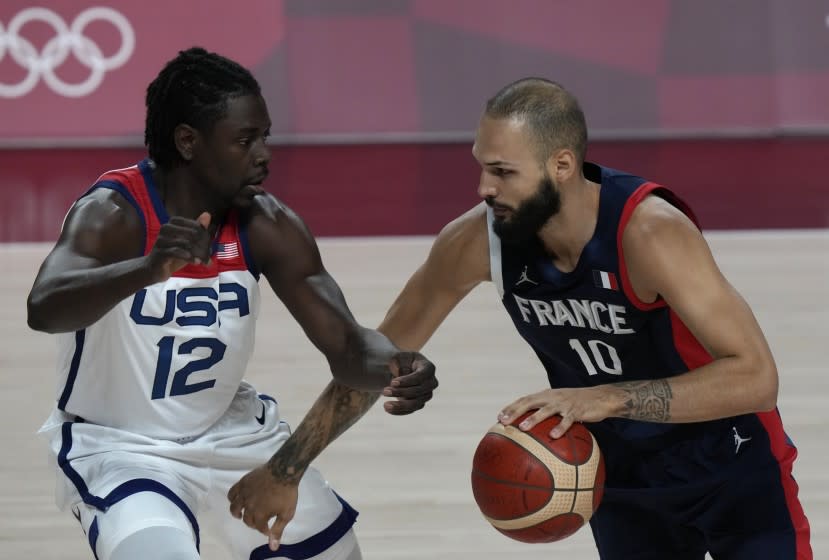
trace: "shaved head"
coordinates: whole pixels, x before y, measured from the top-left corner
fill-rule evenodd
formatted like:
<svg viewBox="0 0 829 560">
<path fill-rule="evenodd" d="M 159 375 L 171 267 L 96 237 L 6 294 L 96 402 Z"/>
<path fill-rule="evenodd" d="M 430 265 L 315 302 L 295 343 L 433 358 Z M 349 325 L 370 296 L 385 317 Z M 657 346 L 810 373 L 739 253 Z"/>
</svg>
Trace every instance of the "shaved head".
<svg viewBox="0 0 829 560">
<path fill-rule="evenodd" d="M 572 149 L 580 165 L 584 162 L 587 140 L 587 130 L 584 114 L 576 98 L 557 83 L 541 78 L 525 78 L 507 85 L 492 97 L 486 104 L 485 115 L 497 119 L 518 119 L 525 122 L 531 134 L 537 157 L 542 164 L 558 149 Z"/>
</svg>

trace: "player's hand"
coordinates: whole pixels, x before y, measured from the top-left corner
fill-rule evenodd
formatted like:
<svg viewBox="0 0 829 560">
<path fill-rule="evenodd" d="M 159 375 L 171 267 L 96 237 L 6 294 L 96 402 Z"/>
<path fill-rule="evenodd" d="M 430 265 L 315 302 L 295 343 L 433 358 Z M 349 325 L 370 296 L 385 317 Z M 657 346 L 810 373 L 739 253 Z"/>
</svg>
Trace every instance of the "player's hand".
<svg viewBox="0 0 829 560">
<path fill-rule="evenodd" d="M 540 422 L 556 414 L 560 415 L 562 419 L 549 434 L 553 438 L 558 438 L 564 435 L 574 422 L 595 422 L 603 420 L 610 415 L 606 396 L 601 386 L 584 388 L 547 389 L 520 398 L 503 408 L 498 416 L 498 420 L 501 424 L 508 425 L 514 420 L 530 410 L 538 409 L 518 425 L 519 429 L 526 431 L 531 429 Z"/>
<path fill-rule="evenodd" d="M 295 514 L 298 497 L 298 480 L 294 482 L 283 481 L 273 476 L 267 464 L 253 470 L 240 479 L 228 492 L 230 503 L 230 513 L 238 519 L 242 519 L 245 524 L 269 538 L 269 548 L 274 551 L 278 548 L 284 530 Z"/>
<path fill-rule="evenodd" d="M 209 264 L 212 250 L 212 245 L 208 228 L 212 217 L 205 211 L 195 220 L 174 216 L 166 223 L 161 226 L 158 237 L 148 257 L 148 261 L 152 271 L 154 281 L 159 282 L 167 280 L 178 270 L 189 264 Z"/>
<path fill-rule="evenodd" d="M 438 387 L 438 381 L 435 376 L 436 366 L 421 354 L 416 352 L 400 352 L 394 356 L 390 365 L 393 376 L 389 386 L 383 390 L 383 395 L 397 399 L 384 403 L 384 408 L 389 414 L 400 415 L 409 414 L 423 408 L 426 402 L 432 398 L 434 390 Z"/>
<path fill-rule="evenodd" d="M 390 365 L 393 377 L 388 387 L 383 390 L 383 396 L 396 398 L 383 404 L 383 408 L 390 414 L 410 414 L 424 407 L 431 398 L 439 383 L 435 375 L 435 365 L 419 352 L 400 352 L 394 356 Z"/>
</svg>

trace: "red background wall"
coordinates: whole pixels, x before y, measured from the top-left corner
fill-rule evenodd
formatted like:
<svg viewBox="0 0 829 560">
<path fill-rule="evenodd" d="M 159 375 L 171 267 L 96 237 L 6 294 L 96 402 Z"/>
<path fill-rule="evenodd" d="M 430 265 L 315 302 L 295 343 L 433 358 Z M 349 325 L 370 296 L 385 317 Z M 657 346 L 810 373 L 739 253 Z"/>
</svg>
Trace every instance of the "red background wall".
<svg viewBox="0 0 829 560">
<path fill-rule="evenodd" d="M 300 213 L 317 236 L 434 234 L 449 220 L 476 203 L 478 168 L 466 143 L 450 144 L 403 144 L 276 147 L 266 187 Z M 592 161 L 631 172 L 671 187 L 691 204 L 706 229 L 829 227 L 829 187 L 822 171 L 829 149 L 828 138 L 778 138 L 774 139 L 593 142 L 587 156 Z M 131 165 L 144 156 L 142 149 L 0 149 L 0 241 L 48 241 L 56 239 L 63 217 L 73 201 L 105 170 Z"/>
</svg>

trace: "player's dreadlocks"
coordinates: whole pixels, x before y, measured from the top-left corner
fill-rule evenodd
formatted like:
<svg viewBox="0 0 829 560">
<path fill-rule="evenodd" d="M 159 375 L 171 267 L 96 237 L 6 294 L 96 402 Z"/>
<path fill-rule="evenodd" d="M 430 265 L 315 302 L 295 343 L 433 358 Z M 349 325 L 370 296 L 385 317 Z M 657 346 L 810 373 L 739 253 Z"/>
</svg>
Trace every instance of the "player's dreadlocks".
<svg viewBox="0 0 829 560">
<path fill-rule="evenodd" d="M 260 86 L 249 71 L 237 63 L 222 56 L 199 47 L 195 47 L 179 52 L 178 56 L 166 64 L 159 74 L 147 88 L 146 103 L 145 144 L 148 148 L 150 157 L 161 167 L 171 167 L 180 157 L 174 143 L 174 131 L 176 126 L 185 123 L 203 132 L 208 132 L 212 126 L 226 114 L 228 99 L 239 96 L 260 94 Z"/>
<path fill-rule="evenodd" d="M 587 130 L 584 114 L 576 98 L 557 83 L 541 78 L 530 77 L 518 80 L 506 86 L 487 102 L 485 114 L 494 118 L 524 118 L 534 137 L 537 154 L 541 162 L 545 162 L 556 149 L 565 148 L 572 149 L 581 164 L 584 160 L 587 141 Z"/>
</svg>

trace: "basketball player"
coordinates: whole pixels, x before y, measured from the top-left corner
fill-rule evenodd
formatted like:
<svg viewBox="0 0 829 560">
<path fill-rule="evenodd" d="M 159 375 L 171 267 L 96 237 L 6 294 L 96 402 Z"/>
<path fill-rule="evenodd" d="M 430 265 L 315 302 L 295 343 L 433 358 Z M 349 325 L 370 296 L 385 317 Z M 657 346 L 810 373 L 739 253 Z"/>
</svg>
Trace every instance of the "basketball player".
<svg viewBox="0 0 829 560">
<path fill-rule="evenodd" d="M 440 232 L 425 262 L 410 279 L 378 329 L 403 349 L 421 349 L 457 303 L 481 282 L 491 281 L 519 333 L 530 345 L 545 368 L 551 388 L 517 399 L 502 410 L 498 420 L 506 425 L 525 412 L 538 409 L 519 427 L 526 430 L 554 414 L 564 418 L 550 435 L 558 438 L 576 421 L 588 423 L 606 457 L 606 495 L 590 523 L 600 557 L 606 560 L 702 560 L 707 550 L 717 560 L 810 560 L 809 526 L 799 502 L 791 468 L 797 451 L 784 432 L 776 406 L 778 375 L 770 349 L 748 305 L 720 273 L 690 209 L 669 189 L 636 176 L 584 161 L 587 137 L 584 115 L 575 97 L 555 83 L 533 78 L 509 84 L 488 101 L 478 127 L 473 154 L 483 168 L 477 193 L 485 201 L 451 222 Z"/>
<path fill-rule="evenodd" d="M 237 559 L 285 558 L 355 560 L 362 557 L 352 528 L 357 512 L 311 467 L 295 479 L 301 490 L 295 518 L 284 533 L 279 553 L 274 553 L 261 535 L 230 516 L 226 492 L 242 475 L 265 462 L 290 434 L 275 400 L 259 393 L 241 379 L 252 351 L 260 298 L 258 280 L 261 274 L 329 362 L 334 380 L 315 404 L 314 422 L 333 437 L 361 415 L 378 396 L 396 374 L 417 397 L 385 403 L 389 413 L 405 414 L 421 408 L 435 387 L 434 366 L 419 353 L 401 353 L 385 336 L 357 324 L 335 282 L 323 267 L 315 240 L 295 213 L 260 187 L 268 173 L 270 120 L 259 86 L 249 71 L 229 59 L 192 47 L 168 62 L 147 89 L 146 143 L 150 157 L 129 168 L 104 173 L 68 212 L 58 243 L 42 264 L 28 299 L 28 323 L 33 329 L 59 334 L 59 380 L 56 409 L 45 424 L 58 467 L 58 504 L 76 515 L 98 560 L 197 560 L 202 522 L 217 531 Z"/>
</svg>

